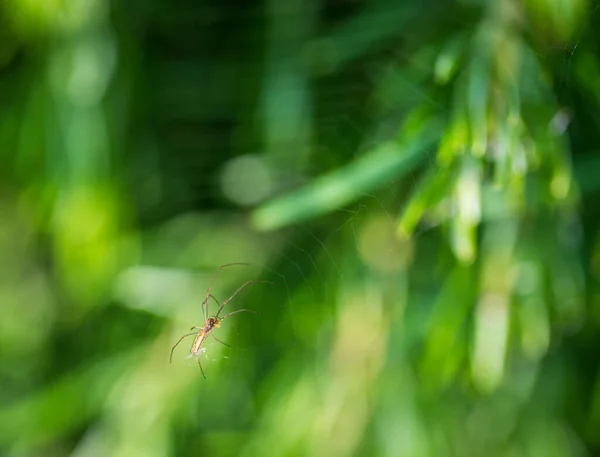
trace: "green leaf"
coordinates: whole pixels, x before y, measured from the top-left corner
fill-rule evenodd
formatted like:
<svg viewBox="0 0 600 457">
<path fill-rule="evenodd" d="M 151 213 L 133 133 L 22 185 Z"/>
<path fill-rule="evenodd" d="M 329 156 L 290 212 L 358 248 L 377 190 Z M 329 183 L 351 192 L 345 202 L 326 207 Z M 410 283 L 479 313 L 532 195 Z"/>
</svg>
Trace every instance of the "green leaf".
<svg viewBox="0 0 600 457">
<path fill-rule="evenodd" d="M 400 217 L 398 223 L 397 231 L 399 236 L 410 236 L 426 211 L 438 204 L 444 197 L 450 195 L 452 191 L 453 181 L 455 175 L 454 168 L 450 167 L 432 167 L 421 179 L 417 188 L 410 200 L 408 205 Z"/>
<path fill-rule="evenodd" d="M 434 118 L 423 118 L 420 111 L 409 117 L 404 126 L 403 133 L 404 141 L 387 141 L 342 168 L 327 175 L 318 178 L 304 187 L 259 207 L 252 215 L 252 223 L 256 229 L 265 231 L 273 230 L 322 215 L 349 204 L 365 193 L 370 192 L 392 180 L 404 176 L 413 170 L 427 154 L 438 139 L 441 131 L 439 121 Z"/>
</svg>

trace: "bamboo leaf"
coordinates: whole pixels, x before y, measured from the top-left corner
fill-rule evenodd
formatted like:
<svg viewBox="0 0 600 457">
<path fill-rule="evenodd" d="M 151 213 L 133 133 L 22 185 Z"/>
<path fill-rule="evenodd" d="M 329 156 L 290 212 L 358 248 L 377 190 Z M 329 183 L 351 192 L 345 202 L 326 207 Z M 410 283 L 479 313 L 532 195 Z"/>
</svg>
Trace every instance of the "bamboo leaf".
<svg viewBox="0 0 600 457">
<path fill-rule="evenodd" d="M 252 215 L 252 224 L 259 230 L 273 230 L 322 215 L 349 204 L 364 194 L 384 185 L 392 179 L 397 179 L 409 173 L 424 159 L 439 137 L 440 131 L 439 121 L 434 118 L 424 119 L 416 114 L 404 124 L 404 141 L 389 141 L 380 145 L 339 170 L 318 178 L 304 187 L 259 207 Z"/>
</svg>

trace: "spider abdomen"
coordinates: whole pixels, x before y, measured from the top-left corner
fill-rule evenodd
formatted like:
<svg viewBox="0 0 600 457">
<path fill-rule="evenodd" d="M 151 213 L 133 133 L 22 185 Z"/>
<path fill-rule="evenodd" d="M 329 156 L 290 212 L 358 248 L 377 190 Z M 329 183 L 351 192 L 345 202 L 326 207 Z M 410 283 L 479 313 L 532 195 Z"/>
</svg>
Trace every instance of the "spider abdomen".
<svg viewBox="0 0 600 457">
<path fill-rule="evenodd" d="M 203 332 L 198 333 L 193 342 L 190 352 L 191 355 L 196 356 L 200 353 L 203 343 L 206 338 L 208 334 L 209 333 Z"/>
</svg>

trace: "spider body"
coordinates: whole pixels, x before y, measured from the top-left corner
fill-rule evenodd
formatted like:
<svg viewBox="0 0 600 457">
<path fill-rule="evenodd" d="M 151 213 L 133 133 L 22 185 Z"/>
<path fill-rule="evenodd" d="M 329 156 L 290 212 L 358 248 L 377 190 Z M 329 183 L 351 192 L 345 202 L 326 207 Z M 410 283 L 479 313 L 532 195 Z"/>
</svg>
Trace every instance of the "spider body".
<svg viewBox="0 0 600 457">
<path fill-rule="evenodd" d="M 203 315 L 205 319 L 204 325 L 200 327 L 192 327 L 191 330 L 197 331 L 183 335 L 171 349 L 170 362 L 172 361 L 172 356 L 175 349 L 183 339 L 189 336 L 196 335 L 190 349 L 190 357 L 196 357 L 203 376 L 206 379 L 200 360 L 200 355 L 202 351 L 202 347 L 209 334 L 217 341 L 227 346 L 227 344 L 220 340 L 211 332 L 220 326 L 222 321 L 228 317 L 237 313 L 244 312 L 261 313 L 248 309 L 239 309 L 221 316 L 221 312 L 226 304 L 232 300 L 240 291 L 250 284 L 259 282 L 272 283 L 269 281 L 258 280 L 252 281 L 248 281 L 240 287 L 228 298 L 220 304 L 217 312 L 213 317 L 208 317 L 208 305 L 211 298 L 219 304 L 217 300 L 211 293 L 211 289 L 216 278 L 221 269 L 234 265 L 248 265 L 241 263 L 223 265 L 219 267 L 212 280 L 207 290 L 205 300 L 201 303 Z"/>
<path fill-rule="evenodd" d="M 215 317 L 211 317 L 206 320 L 205 325 L 201 330 L 196 336 L 192 344 L 190 351 L 190 356 L 198 356 L 201 351 L 203 343 L 208 336 L 210 332 L 216 328 L 220 327 L 221 320 Z"/>
</svg>

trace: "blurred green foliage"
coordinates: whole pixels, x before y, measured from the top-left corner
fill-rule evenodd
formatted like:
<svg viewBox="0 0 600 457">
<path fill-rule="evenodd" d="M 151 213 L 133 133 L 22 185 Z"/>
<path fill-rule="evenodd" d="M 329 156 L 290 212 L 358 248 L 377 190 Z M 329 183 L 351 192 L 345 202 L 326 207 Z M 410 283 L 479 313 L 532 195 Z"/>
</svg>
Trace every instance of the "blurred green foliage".
<svg viewBox="0 0 600 457">
<path fill-rule="evenodd" d="M 154 456 L 177 455 L 244 456 L 592 456 L 600 452 L 600 379 L 596 355 L 600 339 L 599 140 L 600 106 L 600 8 L 588 1 L 506 0 L 265 2 L 261 3 L 76 0 L 56 1 L 6 0 L 0 4 L 0 274 L 0 454 L 10 456 Z M 207 380 L 186 353 L 190 340 L 178 347 L 169 366 L 170 347 L 193 325 L 202 325 L 201 301 L 219 264 L 249 262 L 222 271 L 211 292 L 221 301 L 247 280 L 263 278 L 275 284 L 251 284 L 227 307 L 259 310 L 263 316 L 242 313 L 225 321 L 216 335 L 232 347 L 208 339 L 201 357 Z"/>
</svg>

